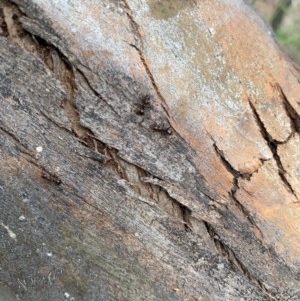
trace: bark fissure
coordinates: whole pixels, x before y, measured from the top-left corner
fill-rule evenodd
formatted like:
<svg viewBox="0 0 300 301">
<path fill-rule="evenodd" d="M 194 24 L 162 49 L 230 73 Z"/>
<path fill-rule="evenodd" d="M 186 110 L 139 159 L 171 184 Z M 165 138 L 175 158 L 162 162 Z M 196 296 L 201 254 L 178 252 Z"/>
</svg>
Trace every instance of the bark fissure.
<svg viewBox="0 0 300 301">
<path fill-rule="evenodd" d="M 38 157 L 35 156 L 31 154 L 25 153 L 24 152 L 22 158 L 23 158 L 30 163 L 36 167 L 39 171 L 39 175 L 40 179 L 50 184 L 52 183 L 58 186 L 59 185 L 60 185 L 63 183 L 60 176 L 55 172 L 50 170 L 39 164 L 38 163 Z"/>
<path fill-rule="evenodd" d="M 121 116 L 107 100 L 98 92 L 96 90 L 92 85 L 83 71 L 82 71 L 78 68 L 74 69 L 82 76 L 85 82 L 89 88 L 91 92 L 108 106 L 113 112 L 116 115 L 120 118 Z"/>
<path fill-rule="evenodd" d="M 6 0 L 2 0 L 0 4 L 1 14 L 2 18 L 3 16 L 1 27 L 3 31 L 2 34 L 4 36 L 11 39 L 12 41 L 20 46 L 22 46 L 22 38 L 19 37 L 23 34 L 23 29 L 20 22 L 19 23 L 18 19 L 21 15 L 21 13 L 17 6 Z"/>
<path fill-rule="evenodd" d="M 289 182 L 285 175 L 286 174 L 286 170 L 284 168 L 279 155 L 277 151 L 278 144 L 271 136 L 268 132 L 256 109 L 253 103 L 249 100 L 249 104 L 256 121 L 257 124 L 261 133 L 273 155 L 273 157 L 276 163 L 278 171 L 278 174 L 284 185 L 290 193 L 291 192 L 297 199 L 297 196 L 292 186 Z"/>
<path fill-rule="evenodd" d="M 4 16 L 2 21 L 1 28 L 3 29 L 3 33 L 1 35 L 7 38 L 13 43 L 37 56 L 44 61 L 50 70 L 53 70 L 53 62 L 50 53 L 52 48 L 47 42 L 40 38 L 33 35 L 29 32 L 24 29 L 20 20 L 22 17 L 26 16 L 19 8 L 18 6 L 10 1 L 6 0 L 1 0 L 0 5 L 0 15 Z"/>
<path fill-rule="evenodd" d="M 87 201 L 84 197 L 79 195 L 74 191 L 73 187 L 66 183 L 60 176 L 60 175 L 53 171 L 52 171 L 37 163 L 37 158 L 33 156 L 30 154 L 25 153 L 23 156 L 24 159 L 32 164 L 37 168 L 39 172 L 39 176 L 41 180 L 46 182 L 51 185 L 52 184 L 56 186 L 61 186 L 60 190 L 61 189 L 65 189 L 66 188 L 72 191 L 72 195 L 73 195 L 87 205 L 96 210 L 101 212 L 99 208 L 96 206 Z"/>
<path fill-rule="evenodd" d="M 215 141 L 213 145 L 217 155 L 218 155 L 226 169 L 232 174 L 233 178 L 233 185 L 229 192 L 228 193 L 231 198 L 235 203 L 235 204 L 238 208 L 243 214 L 251 225 L 257 230 L 261 238 L 263 236 L 262 232 L 258 226 L 255 222 L 249 210 L 240 202 L 236 196 L 236 192 L 240 189 L 238 182 L 239 182 L 239 179 L 245 179 L 250 180 L 252 175 L 245 175 L 241 174 L 238 170 L 235 169 L 225 157 L 223 151 L 219 149 L 216 143 Z M 254 171 L 257 172 L 259 171 Z"/>
<path fill-rule="evenodd" d="M 233 175 L 234 179 L 235 182 L 238 178 L 243 177 L 243 175 L 231 165 L 231 163 L 226 159 L 224 154 L 222 150 L 219 149 L 215 141 L 214 140 L 213 146 L 216 153 L 221 160 L 222 164 L 224 165 L 227 170 L 228 171 Z M 237 188 L 235 187 L 231 189 L 233 190 Z M 233 186 L 237 186 L 237 183 L 233 183 L 236 184 Z"/>
<path fill-rule="evenodd" d="M 172 221 L 182 224 L 185 231 L 191 231 L 192 229 L 189 219 L 191 215 L 192 211 L 186 206 L 171 196 L 169 194 L 163 187 L 154 184 L 145 180 L 145 179 L 154 177 L 150 173 L 142 168 L 124 160 L 120 158 L 115 153 L 115 158 L 116 162 L 118 162 L 120 170 L 119 173 L 122 179 L 126 180 L 126 188 L 127 184 L 134 192 L 129 194 L 135 196 L 142 202 L 155 207 L 163 211 L 170 217 Z M 133 183 L 127 173 L 132 167 L 136 169 L 139 178 L 138 181 Z M 167 209 L 166 206 L 170 209 L 170 205 L 174 210 Z"/>
<path fill-rule="evenodd" d="M 39 114 L 41 115 L 51 123 L 52 123 L 59 128 L 68 133 L 70 133 L 70 130 L 62 125 L 61 125 L 53 119 L 46 114 L 43 110 L 39 109 L 37 109 L 38 113 Z"/>
<path fill-rule="evenodd" d="M 169 112 L 166 101 L 157 85 L 153 75 L 147 63 L 143 53 L 141 49 L 143 46 L 143 41 L 141 33 L 140 35 L 139 27 L 138 23 L 134 19 L 132 11 L 129 5 L 126 0 L 123 0 L 125 6 L 127 10 L 128 10 L 127 15 L 129 19 L 134 33 L 137 38 L 137 43 L 141 45 L 129 44 L 129 45 L 135 49 L 136 49 L 139 55 L 141 61 L 149 78 L 156 93 L 161 101 L 163 109 L 168 117 L 169 119 L 170 117 Z"/>
<path fill-rule="evenodd" d="M 229 263 L 233 269 L 239 271 L 265 294 L 270 298 L 275 301 L 279 301 L 263 284 L 261 281 L 251 274 L 251 273 L 247 268 L 238 258 L 231 248 L 226 245 L 221 239 L 212 225 L 205 221 L 204 220 L 204 224 L 209 235 L 211 239 L 214 244 L 216 249 L 221 256 L 226 258 Z"/>
<path fill-rule="evenodd" d="M 177 199 L 173 192 L 172 196 L 169 190 L 161 184 L 162 180 L 155 178 L 151 175 L 140 179 L 142 180 L 141 181 L 150 185 L 153 187 L 158 187 L 167 194 L 168 197 L 171 202 L 178 208 L 179 208 L 182 219 L 185 226 L 185 230 L 188 231 L 193 230 L 191 225 L 190 218 L 192 215 L 192 209 L 191 209 L 181 201 Z"/>
<path fill-rule="evenodd" d="M 296 132 L 300 134 L 300 117 L 294 108 L 292 107 L 287 98 L 281 87 L 278 84 L 278 88 L 281 94 L 283 100 L 284 108 L 291 121 L 292 129 Z"/>
<path fill-rule="evenodd" d="M 78 137 L 78 141 L 84 145 L 88 147 L 98 154 L 98 159 L 93 158 L 89 156 L 85 156 L 81 154 L 81 156 L 94 160 L 101 163 L 105 163 L 110 160 L 112 157 L 109 149 L 108 151 L 108 146 L 101 142 L 94 134 L 91 130 L 83 126 L 80 121 L 80 114 L 75 102 L 75 99 L 78 92 L 78 89 L 75 78 L 74 69 L 68 59 L 55 47 L 55 46 L 51 45 L 48 47 L 52 47 L 52 51 L 55 52 L 58 61 L 57 66 L 54 66 L 53 71 L 55 76 L 58 78 L 65 88 L 66 96 L 63 101 L 63 108 L 65 113 L 68 118 L 70 125 L 71 131 Z M 59 125 L 49 117 L 45 113 L 41 111 L 42 115 L 49 120 L 55 123 L 59 127 L 65 130 L 68 130 L 64 127 Z M 89 84 L 87 85 L 91 88 L 92 92 L 95 92 Z M 76 69 L 76 71 L 81 72 Z"/>
<path fill-rule="evenodd" d="M 188 231 L 193 231 L 193 229 L 192 225 L 190 221 L 190 218 L 192 211 L 187 207 L 178 202 L 177 200 L 170 197 L 170 199 L 174 204 L 178 209 L 179 207 L 180 212 L 184 227 L 185 231 L 190 232 Z"/>
<path fill-rule="evenodd" d="M 92 92 L 96 96 L 102 101 L 119 117 L 121 117 L 111 104 L 96 91 L 82 71 L 71 64 L 67 56 L 60 51 L 56 46 L 46 41 L 41 37 L 34 35 L 23 28 L 19 18 L 23 16 L 27 17 L 24 13 L 20 11 L 16 5 L 5 1 L 6 5 L 3 9 L 5 12 L 5 8 L 12 8 L 17 14 L 13 15 L 12 21 L 9 26 L 7 24 L 6 28 L 8 28 L 7 33 L 8 37 L 15 43 L 29 51 L 39 56 L 53 73 L 61 80 L 64 85 L 67 95 L 66 99 L 64 100 L 64 104 L 70 123 L 74 120 L 73 125 L 73 129 L 77 131 L 78 135 L 80 131 L 84 135 L 85 130 L 83 126 L 79 126 L 79 117 L 75 103 L 75 99 L 78 88 L 75 81 L 74 72 L 76 71 L 82 76 Z M 56 66 L 52 54 L 56 52 L 59 62 L 59 66 Z M 10 32 L 15 33 L 12 37 Z"/>
<path fill-rule="evenodd" d="M 0 126 L 0 131 L 10 138 L 14 140 L 14 142 L 21 147 L 21 151 L 31 156 L 33 155 L 29 152 L 31 152 L 28 148 L 28 146 L 27 146 L 20 141 L 14 134 L 6 129 L 2 126 Z"/>
<path fill-rule="evenodd" d="M 98 154 L 103 157 L 103 160 L 96 160 L 103 163 L 112 162 L 113 157 L 112 153 L 117 151 L 108 146 L 104 143 L 94 134 L 92 130 L 82 125 L 80 119 L 80 114 L 75 102 L 75 98 L 79 88 L 78 88 L 76 83 L 74 71 L 71 65 L 65 58 L 61 65 L 60 79 L 63 84 L 67 90 L 67 96 L 64 101 L 64 105 L 63 107 L 71 125 L 71 128 L 74 134 L 78 137 L 80 142 L 87 146 Z M 76 69 L 74 70 L 80 73 L 83 77 L 91 91 L 99 98 L 104 101 L 100 96 L 91 86 L 84 74 L 80 70 Z M 58 53 L 59 57 L 63 57 L 63 54 L 56 49 Z M 110 105 L 108 106 L 115 112 Z"/>
</svg>

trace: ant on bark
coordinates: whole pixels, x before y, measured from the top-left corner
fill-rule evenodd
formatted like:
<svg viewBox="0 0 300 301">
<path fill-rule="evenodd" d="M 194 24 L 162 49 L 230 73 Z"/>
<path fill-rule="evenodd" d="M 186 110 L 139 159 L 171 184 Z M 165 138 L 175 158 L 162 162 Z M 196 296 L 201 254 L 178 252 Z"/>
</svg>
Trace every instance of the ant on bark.
<svg viewBox="0 0 300 301">
<path fill-rule="evenodd" d="M 167 135 L 172 135 L 173 133 L 172 128 L 170 126 L 163 124 L 162 124 L 155 123 L 151 125 L 150 128 L 154 131 L 163 133 Z"/>
<path fill-rule="evenodd" d="M 146 95 L 141 98 L 141 102 L 136 112 L 136 114 L 140 115 L 144 115 L 145 114 L 145 110 L 146 108 L 150 108 L 150 95 Z"/>
</svg>

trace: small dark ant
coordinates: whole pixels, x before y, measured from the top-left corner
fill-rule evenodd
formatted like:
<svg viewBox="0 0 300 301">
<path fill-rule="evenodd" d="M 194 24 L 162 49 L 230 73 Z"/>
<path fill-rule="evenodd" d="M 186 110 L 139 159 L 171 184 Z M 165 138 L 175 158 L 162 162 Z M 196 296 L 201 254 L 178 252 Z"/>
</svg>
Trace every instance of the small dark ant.
<svg viewBox="0 0 300 301">
<path fill-rule="evenodd" d="M 150 95 L 146 95 L 141 98 L 141 105 L 140 103 L 138 110 L 137 108 L 136 114 L 140 115 L 144 115 L 145 114 L 145 110 L 146 108 L 150 108 Z"/>
<path fill-rule="evenodd" d="M 46 171 L 42 171 L 41 176 L 42 178 L 54 183 L 57 185 L 60 185 L 62 181 L 61 180 L 57 175 L 48 173 Z"/>
<path fill-rule="evenodd" d="M 169 126 L 164 124 L 160 125 L 156 123 L 155 123 L 150 126 L 150 127 L 153 131 L 160 132 L 168 135 L 172 135 L 173 133 L 172 128 Z"/>
</svg>

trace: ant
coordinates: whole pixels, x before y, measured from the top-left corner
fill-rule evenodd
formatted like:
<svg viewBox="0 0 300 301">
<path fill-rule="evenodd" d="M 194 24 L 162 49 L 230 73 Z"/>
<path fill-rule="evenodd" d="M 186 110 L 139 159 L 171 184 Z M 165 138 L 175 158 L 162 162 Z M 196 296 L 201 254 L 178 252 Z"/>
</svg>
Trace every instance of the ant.
<svg viewBox="0 0 300 301">
<path fill-rule="evenodd" d="M 42 171 L 41 176 L 42 178 L 54 183 L 57 185 L 60 185 L 62 181 L 61 180 L 57 175 L 48 173 L 46 171 Z"/>
<path fill-rule="evenodd" d="M 144 115 L 145 114 L 145 110 L 146 108 L 150 108 L 150 95 L 146 95 L 141 98 L 141 105 L 140 103 L 138 110 L 137 108 L 136 114 L 140 115 Z"/>
<path fill-rule="evenodd" d="M 173 132 L 170 126 L 163 124 L 160 125 L 156 123 L 153 124 L 149 127 L 154 131 L 163 133 L 167 135 L 172 135 L 173 133 Z"/>
</svg>

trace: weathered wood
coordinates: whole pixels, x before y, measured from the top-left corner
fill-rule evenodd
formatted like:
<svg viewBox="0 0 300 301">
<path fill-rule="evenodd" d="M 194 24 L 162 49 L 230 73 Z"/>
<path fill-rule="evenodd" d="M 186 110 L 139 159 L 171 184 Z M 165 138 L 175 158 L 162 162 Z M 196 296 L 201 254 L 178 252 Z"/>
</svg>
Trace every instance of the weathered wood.
<svg viewBox="0 0 300 301">
<path fill-rule="evenodd" d="M 300 276 L 299 141 L 300 123 L 298 98 L 300 87 L 297 72 L 276 46 L 267 26 L 242 1 L 137 1 L 61 1 L 27 0 L 10 2 L 1 0 L 0 93 L 1 108 L 0 129 L 0 182 L 1 286 L 8 287 L 23 300 L 300 300 Z"/>
</svg>

